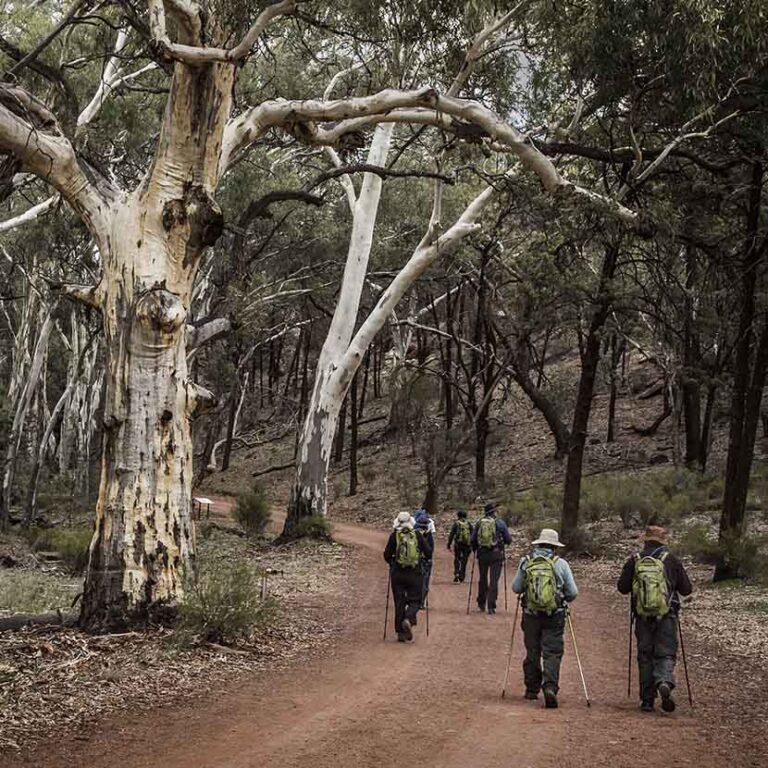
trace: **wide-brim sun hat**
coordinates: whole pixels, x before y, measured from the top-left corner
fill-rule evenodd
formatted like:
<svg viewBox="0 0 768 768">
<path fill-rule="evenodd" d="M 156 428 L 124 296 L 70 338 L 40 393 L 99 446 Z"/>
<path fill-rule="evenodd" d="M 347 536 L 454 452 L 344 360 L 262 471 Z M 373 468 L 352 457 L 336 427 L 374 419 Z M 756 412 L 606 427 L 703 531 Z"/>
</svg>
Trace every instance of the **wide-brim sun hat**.
<svg viewBox="0 0 768 768">
<path fill-rule="evenodd" d="M 644 540 L 664 544 L 667 542 L 667 532 L 665 528 L 655 525 L 649 525 L 644 532 Z"/>
<path fill-rule="evenodd" d="M 413 529 L 414 525 L 414 520 L 409 512 L 400 512 L 395 520 L 394 527 L 398 529 L 404 528 Z"/>
<path fill-rule="evenodd" d="M 554 547 L 564 547 L 565 545 L 560 542 L 558 532 L 553 529 L 548 529 L 546 528 L 541 530 L 538 539 L 532 542 L 534 546 L 543 545 Z"/>
</svg>

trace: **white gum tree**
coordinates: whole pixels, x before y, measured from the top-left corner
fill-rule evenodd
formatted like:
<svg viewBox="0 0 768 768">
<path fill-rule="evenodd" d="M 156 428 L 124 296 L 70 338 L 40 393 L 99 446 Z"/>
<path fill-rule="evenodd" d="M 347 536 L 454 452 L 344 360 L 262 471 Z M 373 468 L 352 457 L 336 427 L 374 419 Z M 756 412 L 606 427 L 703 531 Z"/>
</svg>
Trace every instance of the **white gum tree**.
<svg viewBox="0 0 768 768">
<path fill-rule="evenodd" d="M 191 518 L 192 448 L 189 417 L 213 398 L 192 381 L 187 363 L 188 345 L 186 329 L 195 278 L 204 251 L 215 244 L 223 229 L 223 215 L 215 196 L 219 182 L 231 164 L 270 131 L 281 131 L 306 144 L 334 146 L 347 134 L 383 124 L 406 123 L 438 127 L 447 133 L 461 134 L 472 123 L 475 136 L 491 150 L 505 151 L 516 169 L 536 175 L 547 192 L 587 197 L 629 223 L 637 217 L 618 201 L 573 184 L 523 134 L 484 105 L 428 86 L 409 90 L 387 89 L 370 95 L 329 100 L 265 100 L 235 114 L 233 107 L 238 70 L 246 58 L 257 55 L 267 28 L 296 11 L 294 0 L 282 0 L 266 7 L 238 40 L 233 14 L 218 13 L 223 4 L 183 0 L 150 0 L 120 4 L 131 16 L 133 25 L 148 35 L 150 48 L 169 75 L 167 101 L 149 164 L 137 185 L 123 187 L 130 174 L 101 174 L 43 101 L 16 85 L 0 84 L 0 153 L 13 157 L 22 173 L 37 175 L 62 197 L 87 228 L 100 254 L 100 277 L 93 284 L 63 286 L 62 293 L 101 312 L 104 338 L 106 383 L 101 480 L 81 613 L 83 626 L 94 628 L 140 620 L 182 597 L 185 576 L 194 566 L 195 544 Z M 334 371 L 333 399 L 338 402 L 366 348 L 408 286 L 436 256 L 471 231 L 493 191 L 484 190 L 448 229 L 439 225 L 440 191 L 428 233 L 344 350 L 344 363 Z M 349 313 L 345 312 L 338 347 L 348 338 Z M 380 130 L 374 143 L 382 152 L 389 129 Z M 321 463 L 326 432 L 314 445 Z M 378 196 L 375 181 L 369 181 L 365 198 Z M 320 386 L 329 376 L 320 365 Z M 309 498 L 305 508 L 312 510 L 317 501 Z"/>
</svg>

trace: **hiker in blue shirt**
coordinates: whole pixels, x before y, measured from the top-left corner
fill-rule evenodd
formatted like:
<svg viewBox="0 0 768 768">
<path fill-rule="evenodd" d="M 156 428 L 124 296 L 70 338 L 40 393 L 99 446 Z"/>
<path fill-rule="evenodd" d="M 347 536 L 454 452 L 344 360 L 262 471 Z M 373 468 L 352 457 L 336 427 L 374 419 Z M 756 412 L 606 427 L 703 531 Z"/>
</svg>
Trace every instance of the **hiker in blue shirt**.
<svg viewBox="0 0 768 768">
<path fill-rule="evenodd" d="M 522 627 L 527 654 L 523 664 L 526 699 L 536 700 L 541 689 L 544 694 L 546 708 L 558 708 L 559 674 L 564 648 L 564 637 L 566 618 L 566 604 L 574 600 L 579 593 L 570 567 L 566 561 L 555 554 L 555 550 L 565 546 L 560 542 L 557 530 L 543 529 L 537 539 L 532 543 L 533 549 L 530 555 L 522 558 L 512 584 L 512 591 L 521 596 L 523 611 Z"/>
<path fill-rule="evenodd" d="M 506 523 L 498 517 L 495 505 L 489 501 L 484 508 L 484 515 L 473 527 L 471 542 L 472 550 L 476 553 L 479 573 L 477 604 L 481 612 L 487 610 L 488 614 L 495 614 L 498 591 L 498 583 L 502 571 L 505 555 L 505 547 L 511 543 L 511 538 Z"/>
</svg>

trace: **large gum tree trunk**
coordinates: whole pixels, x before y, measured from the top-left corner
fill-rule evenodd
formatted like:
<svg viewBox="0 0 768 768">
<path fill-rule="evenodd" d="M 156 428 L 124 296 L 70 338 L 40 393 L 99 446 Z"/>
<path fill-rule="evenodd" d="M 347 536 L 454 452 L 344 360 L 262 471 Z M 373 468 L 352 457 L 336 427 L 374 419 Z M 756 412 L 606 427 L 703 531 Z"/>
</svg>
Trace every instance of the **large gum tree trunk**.
<svg viewBox="0 0 768 768">
<path fill-rule="evenodd" d="M 195 276 L 203 250 L 214 243 L 222 231 L 223 217 L 212 196 L 218 177 L 218 157 L 222 131 L 230 110 L 233 66 L 215 64 L 191 68 L 177 62 L 154 165 L 143 185 L 116 206 L 110 232 L 100 241 L 105 271 L 96 296 L 102 312 L 105 337 L 107 387 L 104 418 L 103 459 L 94 533 L 81 610 L 81 623 L 90 628 L 116 627 L 147 618 L 159 618 L 182 597 L 184 581 L 194 568 L 194 534 L 190 512 L 193 471 L 189 417 L 207 394 L 190 381 L 187 368 L 186 324 Z"/>
</svg>

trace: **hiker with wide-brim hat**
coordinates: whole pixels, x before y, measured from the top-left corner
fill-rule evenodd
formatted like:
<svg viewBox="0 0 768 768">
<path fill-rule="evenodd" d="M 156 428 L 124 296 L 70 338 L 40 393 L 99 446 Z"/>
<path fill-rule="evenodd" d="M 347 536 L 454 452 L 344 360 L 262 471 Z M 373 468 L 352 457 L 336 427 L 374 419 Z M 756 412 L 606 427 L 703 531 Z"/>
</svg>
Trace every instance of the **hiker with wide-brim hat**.
<svg viewBox="0 0 768 768">
<path fill-rule="evenodd" d="M 675 685 L 674 673 L 677 655 L 680 596 L 691 595 L 693 587 L 681 561 L 668 551 L 666 529 L 652 524 L 645 529 L 643 549 L 626 561 L 617 584 L 618 591 L 623 595 L 632 594 L 631 609 L 637 646 L 637 661 L 639 669 L 641 709 L 647 712 L 653 712 L 656 696 L 660 695 L 662 709 L 666 712 L 673 712 L 676 705 L 672 695 Z"/>
<path fill-rule="evenodd" d="M 454 559 L 454 583 L 462 583 L 465 581 L 467 564 L 472 551 L 471 546 L 473 527 L 471 523 L 467 518 L 467 511 L 457 511 L 457 517 L 450 530 L 447 545 L 449 551 L 453 545 Z"/>
<path fill-rule="evenodd" d="M 383 555 L 390 568 L 391 587 L 395 605 L 395 631 L 400 642 L 413 640 L 413 629 L 421 601 L 422 587 L 422 560 L 432 558 L 432 548 L 427 538 L 415 533 L 413 519 L 409 512 L 401 512 L 395 522 L 395 527 L 389 537 Z"/>
<path fill-rule="evenodd" d="M 531 553 L 521 559 L 512 586 L 512 591 L 521 596 L 523 611 L 522 627 L 527 654 L 523 664 L 526 699 L 537 700 L 540 689 L 544 694 L 546 708 L 558 707 L 559 677 L 564 648 L 564 637 L 566 621 L 566 606 L 576 598 L 578 591 L 571 569 L 567 561 L 555 553 L 565 545 L 559 539 L 559 533 L 552 529 L 543 529 L 537 539 L 533 541 Z"/>
<path fill-rule="evenodd" d="M 505 553 L 505 547 L 512 542 L 507 525 L 502 519 L 497 516 L 497 509 L 493 501 L 485 504 L 483 517 L 474 525 L 471 537 L 471 548 L 476 553 L 479 573 L 477 604 L 481 612 L 487 610 L 488 614 L 495 614 L 498 594 L 498 585 L 504 563 Z"/>
</svg>

